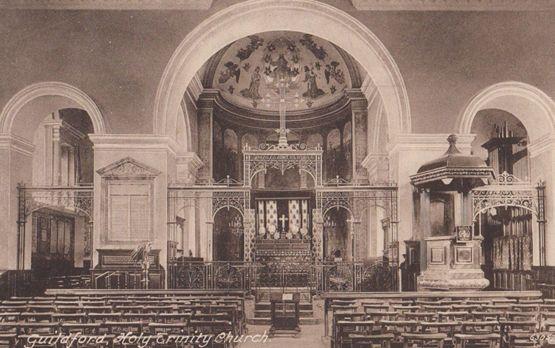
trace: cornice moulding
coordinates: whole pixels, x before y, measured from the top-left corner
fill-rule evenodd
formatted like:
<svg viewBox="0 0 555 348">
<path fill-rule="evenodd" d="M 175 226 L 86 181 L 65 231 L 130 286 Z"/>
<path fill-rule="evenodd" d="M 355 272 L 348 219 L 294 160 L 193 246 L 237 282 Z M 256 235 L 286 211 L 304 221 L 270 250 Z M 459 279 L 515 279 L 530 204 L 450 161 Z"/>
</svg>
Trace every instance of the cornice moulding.
<svg viewBox="0 0 555 348">
<path fill-rule="evenodd" d="M 444 133 L 446 134 L 412 134 L 398 134 L 391 139 L 388 151 L 390 153 L 403 150 L 407 151 L 416 150 L 428 150 L 433 151 L 442 150 L 447 151 L 449 145 L 446 138 L 451 134 Z M 465 152 L 470 150 L 471 144 L 476 135 L 474 134 L 457 134 L 457 147 L 461 150 Z"/>
<path fill-rule="evenodd" d="M 17 152 L 26 156 L 32 156 L 34 151 L 35 146 L 30 142 L 26 139 L 18 136 L 6 134 L 0 134 L 0 149 L 12 149 Z"/>
<path fill-rule="evenodd" d="M 358 10 L 391 11 L 536 11 L 555 10 L 555 2 L 551 0 L 440 0 L 442 1 L 434 0 L 351 0 L 353 6 Z"/>
<path fill-rule="evenodd" d="M 535 142 L 531 143 L 527 146 L 527 151 L 528 149 L 531 159 L 538 156 L 549 150 L 554 150 L 555 140 L 555 135 L 549 134 L 543 137 L 542 137 Z"/>
<path fill-rule="evenodd" d="M 119 0 L 0 0 L 0 9 L 20 9 L 43 10 L 208 10 L 212 5 L 213 0 Z"/>
<path fill-rule="evenodd" d="M 102 135 L 90 134 L 89 137 L 93 143 L 94 149 L 121 149 L 144 150 L 162 150 L 167 151 L 174 155 L 178 152 L 179 145 L 174 140 L 167 136 L 161 136 L 149 134 L 112 134 Z"/>
</svg>

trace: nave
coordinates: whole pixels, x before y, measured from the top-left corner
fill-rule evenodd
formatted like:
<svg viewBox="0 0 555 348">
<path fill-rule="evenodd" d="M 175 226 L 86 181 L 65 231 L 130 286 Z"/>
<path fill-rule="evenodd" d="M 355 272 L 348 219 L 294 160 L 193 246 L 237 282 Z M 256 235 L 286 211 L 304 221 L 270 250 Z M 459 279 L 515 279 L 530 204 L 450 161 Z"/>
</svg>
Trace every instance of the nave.
<svg viewBox="0 0 555 348">
<path fill-rule="evenodd" d="M 294 335 L 271 333 L 268 325 L 252 324 L 252 297 L 237 291 L 133 290 L 67 290 L 51 289 L 41 296 L 27 297 L 13 297 L 0 304 L 0 342 L 3 347 L 168 347 L 277 347 L 285 345 L 295 347 L 545 347 L 552 343 L 551 335 L 555 332 L 555 300 L 543 298 L 538 291 L 477 292 L 325 293 L 316 299 L 319 322 L 302 326 L 302 330 Z"/>
</svg>

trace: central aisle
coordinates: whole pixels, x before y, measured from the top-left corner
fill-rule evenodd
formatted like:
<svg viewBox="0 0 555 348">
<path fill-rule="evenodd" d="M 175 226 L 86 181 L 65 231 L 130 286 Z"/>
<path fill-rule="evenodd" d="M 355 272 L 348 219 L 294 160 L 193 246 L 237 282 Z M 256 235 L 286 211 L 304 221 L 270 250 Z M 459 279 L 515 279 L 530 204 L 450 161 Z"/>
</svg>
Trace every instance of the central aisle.
<svg viewBox="0 0 555 348">
<path fill-rule="evenodd" d="M 286 335 L 280 336 L 280 335 L 270 338 L 264 343 L 260 343 L 246 342 L 239 345 L 242 348 L 256 347 L 273 348 L 295 348 L 299 347 L 306 348 L 320 348 L 329 346 L 329 341 L 323 338 L 324 334 L 324 326 L 322 323 L 317 325 L 301 325 L 301 332 L 297 337 L 285 336 Z M 269 330 L 270 325 L 248 325 L 248 334 L 252 335 L 257 334 L 263 334 L 264 332 Z"/>
</svg>

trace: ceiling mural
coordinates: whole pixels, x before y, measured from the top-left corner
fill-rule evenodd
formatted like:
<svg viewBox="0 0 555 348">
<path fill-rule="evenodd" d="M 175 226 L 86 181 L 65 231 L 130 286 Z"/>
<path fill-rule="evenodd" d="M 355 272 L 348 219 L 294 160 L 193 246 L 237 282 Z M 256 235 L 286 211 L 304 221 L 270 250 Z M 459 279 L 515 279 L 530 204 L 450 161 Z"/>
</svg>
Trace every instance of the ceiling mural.
<svg viewBox="0 0 555 348">
<path fill-rule="evenodd" d="M 251 109 L 270 111 L 277 111 L 280 107 L 289 110 L 308 110 L 331 104 L 341 98 L 345 89 L 352 86 L 349 66 L 337 48 L 327 41 L 311 35 L 297 32 L 268 32 L 249 36 L 232 43 L 222 55 L 214 71 L 212 86 L 220 90 L 224 98 L 233 104 Z"/>
</svg>

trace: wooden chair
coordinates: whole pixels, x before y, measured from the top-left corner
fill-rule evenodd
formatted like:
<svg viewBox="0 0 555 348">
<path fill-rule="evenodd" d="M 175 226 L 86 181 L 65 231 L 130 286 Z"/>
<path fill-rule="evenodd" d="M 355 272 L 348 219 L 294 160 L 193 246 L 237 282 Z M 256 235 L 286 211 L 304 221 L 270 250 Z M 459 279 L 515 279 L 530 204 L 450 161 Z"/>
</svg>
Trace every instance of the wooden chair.
<svg viewBox="0 0 555 348">
<path fill-rule="evenodd" d="M 20 312 L 0 312 L 0 322 L 14 322 L 19 320 L 19 318 Z"/>
<path fill-rule="evenodd" d="M 437 313 L 438 319 L 438 321 L 442 322 L 445 321 L 449 322 L 450 321 L 465 321 L 469 319 L 471 315 L 469 312 L 465 311 L 447 311 L 443 312 L 439 312 Z"/>
<path fill-rule="evenodd" d="M 490 320 L 486 321 L 461 321 L 461 333 L 466 334 L 474 334 L 493 333 L 500 334 L 499 321 L 495 320 Z"/>
<path fill-rule="evenodd" d="M 379 322 L 380 330 L 380 334 L 394 334 L 394 342 L 402 342 L 402 337 L 400 336 L 404 333 L 416 333 L 419 328 L 419 322 L 412 320 L 383 320 Z"/>
<path fill-rule="evenodd" d="M 385 334 L 365 335 L 361 335 L 355 334 L 350 337 L 351 343 L 351 347 L 355 348 L 359 347 L 363 348 L 370 347 L 377 347 L 378 344 L 380 348 L 390 348 L 391 344 L 395 337 L 393 334 Z"/>
<path fill-rule="evenodd" d="M 86 317 L 88 322 L 95 322 L 116 321 L 120 321 L 122 318 L 122 313 L 116 312 L 108 312 L 110 313 L 104 312 L 90 312 L 85 315 L 87 316 Z"/>
<path fill-rule="evenodd" d="M 410 312 L 412 313 L 404 313 L 402 316 L 407 320 L 426 321 L 430 322 L 431 321 L 435 321 L 436 317 L 437 317 L 437 313 L 433 312 L 413 312 L 415 313 Z"/>
<path fill-rule="evenodd" d="M 498 348 L 500 345 L 500 335 L 495 333 L 473 334 L 465 334 L 459 333 L 455 334 L 453 339 L 455 348 L 477 347 Z"/>
<path fill-rule="evenodd" d="M 522 320 L 525 321 L 539 321 L 539 311 L 527 312 L 514 311 L 510 311 L 505 313 L 507 320 L 512 321 Z"/>
<path fill-rule="evenodd" d="M 378 311 L 387 312 L 389 309 L 389 305 L 385 304 L 364 304 L 362 305 L 364 312 L 374 312 Z"/>
<path fill-rule="evenodd" d="M 352 345 L 351 336 L 356 335 L 371 335 L 376 324 L 374 321 L 370 320 L 351 321 L 347 320 L 340 320 L 336 322 L 336 338 L 333 343 L 334 343 L 334 347 L 339 347 L 341 348 L 347 345 Z"/>
<path fill-rule="evenodd" d="M 99 306 L 93 305 L 91 306 L 85 305 L 82 307 L 82 311 L 86 313 L 92 313 L 90 312 L 99 313 L 109 313 L 113 312 L 114 308 L 113 310 L 112 306 Z"/>
<path fill-rule="evenodd" d="M 432 312 L 438 312 L 442 311 L 443 312 L 452 310 L 452 306 L 450 305 L 426 305 L 422 306 L 423 311 Z"/>
<path fill-rule="evenodd" d="M 85 313 L 80 312 L 78 313 L 53 313 L 52 316 L 52 321 L 56 322 L 65 323 L 84 323 L 87 321 L 87 317 Z"/>
<path fill-rule="evenodd" d="M 18 327 L 17 322 L 0 322 L 0 346 L 8 348 L 15 347 L 18 341 L 18 335 L 19 331 Z"/>
<path fill-rule="evenodd" d="M 445 340 L 447 337 L 447 335 L 442 333 L 431 334 L 427 333 L 402 333 L 403 343 L 403 348 L 407 348 L 415 346 L 419 348 L 432 347 L 443 348 Z"/>
<path fill-rule="evenodd" d="M 82 307 L 79 305 L 57 305 L 56 308 L 58 313 L 77 313 L 82 312 Z"/>
<path fill-rule="evenodd" d="M 56 313 L 52 312 L 21 312 L 19 316 L 20 320 L 27 322 L 48 322 L 52 321 L 52 316 Z"/>
<path fill-rule="evenodd" d="M 367 311 L 366 313 L 365 311 L 366 317 L 367 319 L 375 321 L 388 320 L 396 320 L 400 315 L 400 313 L 396 311 Z"/>
<path fill-rule="evenodd" d="M 473 311 L 471 312 L 470 313 L 470 317 L 475 321 L 489 321 L 493 320 L 497 321 L 506 319 L 506 312 L 500 311 L 486 311 L 488 312 L 480 311 Z"/>
<path fill-rule="evenodd" d="M 331 334 L 332 342 L 332 346 L 339 342 L 339 337 L 337 327 L 338 327 L 337 323 L 341 321 L 364 321 L 366 315 L 363 313 L 356 313 L 349 311 L 345 312 L 340 312 L 334 313 L 332 321 L 332 331 L 331 329 L 332 335 Z"/>
<path fill-rule="evenodd" d="M 522 347 L 535 347 L 535 342 L 530 339 L 534 333 L 537 333 L 539 329 L 538 321 L 522 321 L 506 321 L 500 322 L 500 326 L 503 342 L 508 343 L 511 348 Z"/>
<path fill-rule="evenodd" d="M 422 333 L 437 334 L 446 334 L 445 342 L 452 346 L 453 337 L 455 333 L 457 333 L 460 328 L 460 322 L 456 321 L 445 321 L 441 322 L 418 322 Z"/>
</svg>

